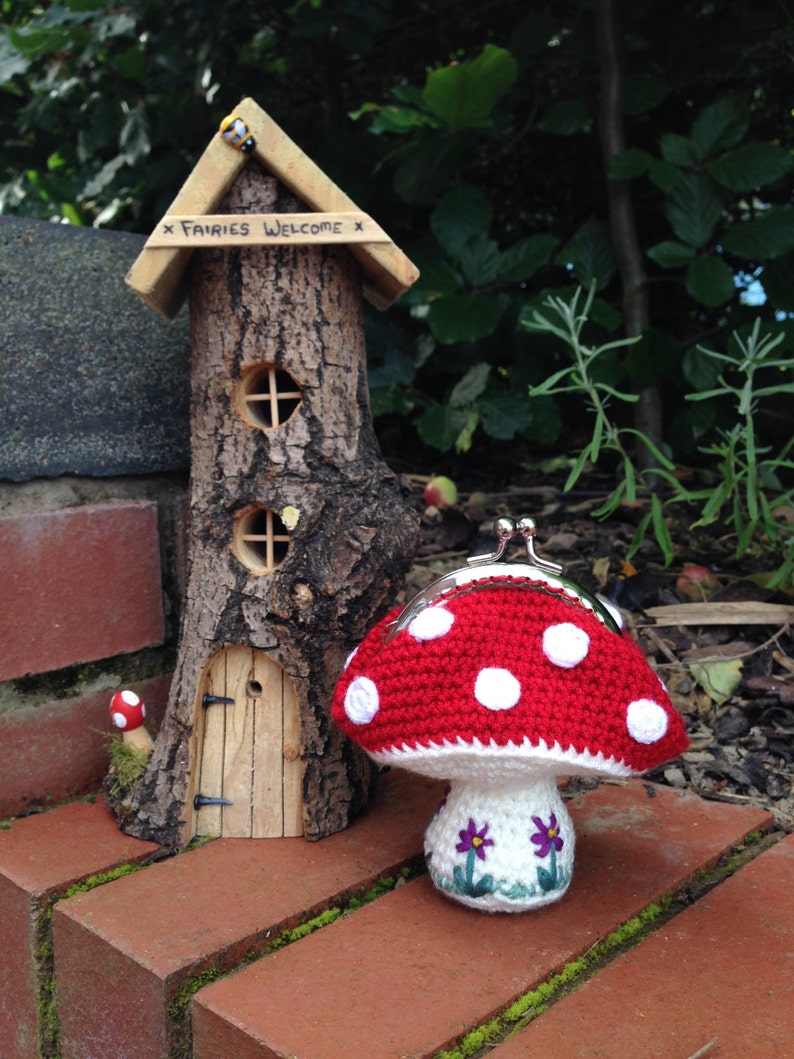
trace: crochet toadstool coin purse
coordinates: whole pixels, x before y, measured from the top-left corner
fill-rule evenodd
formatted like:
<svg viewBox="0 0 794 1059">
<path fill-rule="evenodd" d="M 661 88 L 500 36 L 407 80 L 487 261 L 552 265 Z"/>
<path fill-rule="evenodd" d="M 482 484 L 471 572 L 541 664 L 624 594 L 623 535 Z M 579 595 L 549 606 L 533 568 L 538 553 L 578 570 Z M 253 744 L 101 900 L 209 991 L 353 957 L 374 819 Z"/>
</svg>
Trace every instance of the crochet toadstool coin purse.
<svg viewBox="0 0 794 1059">
<path fill-rule="evenodd" d="M 467 567 L 448 574 L 375 626 L 350 658 L 333 697 L 332 714 L 339 727 L 381 766 L 396 766 L 449 781 L 445 795 L 425 833 L 425 854 L 431 878 L 442 893 L 477 910 L 519 912 L 560 899 L 571 881 L 575 840 L 572 822 L 557 787 L 560 774 L 623 777 L 641 773 L 679 755 L 689 745 L 682 720 L 638 646 L 621 627 L 618 612 L 560 574 L 563 568 L 536 555 L 534 520 L 502 518 L 493 525 L 499 543 L 494 553 L 470 559 Z M 502 562 L 509 541 L 524 538 L 527 562 Z"/>
</svg>

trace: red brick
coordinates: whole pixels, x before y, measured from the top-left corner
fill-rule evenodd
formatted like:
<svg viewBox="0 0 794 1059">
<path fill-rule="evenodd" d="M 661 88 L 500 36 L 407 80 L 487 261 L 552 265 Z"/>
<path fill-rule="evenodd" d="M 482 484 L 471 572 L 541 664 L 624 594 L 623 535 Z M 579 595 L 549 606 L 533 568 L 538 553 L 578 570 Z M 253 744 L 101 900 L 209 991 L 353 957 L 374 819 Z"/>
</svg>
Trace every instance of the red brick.
<svg viewBox="0 0 794 1059">
<path fill-rule="evenodd" d="M 3 748 L 4 759 L 0 803 L 0 818 L 22 814 L 34 808 L 50 805 L 97 790 L 108 769 L 108 736 L 113 732 L 109 720 L 108 708 L 112 692 L 106 691 L 0 715 L 0 744 Z M 166 705 L 171 677 L 165 676 L 129 685 L 144 699 L 153 731 L 157 730 Z"/>
<path fill-rule="evenodd" d="M 794 1055 L 794 900 L 794 836 L 790 836 L 759 857 L 553 1007 L 516 1036 L 490 1053 L 496 1059 L 522 1059 L 531 1055 L 659 1059 L 690 1056 L 717 1037 L 720 1042 L 708 1051 L 708 1059 L 732 1059 L 737 1056 L 767 1059 Z"/>
<path fill-rule="evenodd" d="M 51 901 L 75 883 L 123 864 L 141 860 L 158 848 L 155 844 L 132 839 L 120 833 L 113 816 L 103 804 L 72 803 L 42 814 L 15 821 L 7 830 L 0 830 L 0 1053 L 4 1059 L 35 1059 L 39 1054 L 39 1006 L 42 984 L 39 979 L 42 941 L 49 937 L 46 915 Z"/>
<path fill-rule="evenodd" d="M 63 1059 L 164 1059 L 175 1030 L 167 1015 L 168 1004 L 190 976 L 209 968 L 234 967 L 250 949 L 260 950 L 286 926 L 294 926 L 304 914 L 314 914 L 353 891 L 395 871 L 421 851 L 423 830 L 440 796 L 442 784 L 416 780 L 401 772 L 384 775 L 372 809 L 346 830 L 314 844 L 300 838 L 252 840 L 221 839 L 98 889 L 58 903 L 53 918 Z"/>
<path fill-rule="evenodd" d="M 58 669 L 79 663 L 106 658 L 162 643 L 164 632 L 156 503 L 148 501 L 128 501 L 0 517 L 0 645 L 0 681 Z"/>
<path fill-rule="evenodd" d="M 659 898 L 683 885 L 697 869 L 710 866 L 752 829 L 772 823 L 769 814 L 743 807 L 704 802 L 690 794 L 633 782 L 625 786 L 606 785 L 570 803 L 578 837 L 576 869 L 568 894 L 561 902 L 523 915 L 485 915 L 450 901 L 434 890 L 427 875 L 398 889 L 366 907 L 230 976 L 205 987 L 193 1002 L 194 1059 L 287 1057 L 322 1059 L 361 1055 L 371 1059 L 427 1055 L 450 1045 L 472 1026 L 486 1021 L 507 1004 L 589 950 L 600 939 Z"/>
</svg>

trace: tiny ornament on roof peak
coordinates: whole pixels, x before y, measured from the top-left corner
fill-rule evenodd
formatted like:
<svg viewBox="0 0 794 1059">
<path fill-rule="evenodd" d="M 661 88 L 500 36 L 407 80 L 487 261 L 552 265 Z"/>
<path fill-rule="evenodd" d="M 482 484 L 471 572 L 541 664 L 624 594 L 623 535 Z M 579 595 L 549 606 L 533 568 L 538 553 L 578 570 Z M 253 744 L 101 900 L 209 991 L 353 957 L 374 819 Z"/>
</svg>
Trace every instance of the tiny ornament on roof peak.
<svg viewBox="0 0 794 1059">
<path fill-rule="evenodd" d="M 146 303 L 166 317 L 174 317 L 186 298 L 186 269 L 193 251 L 200 246 L 226 246 L 345 243 L 363 271 L 364 295 L 377 309 L 386 309 L 418 279 L 419 271 L 374 220 L 356 206 L 252 99 L 243 99 L 233 114 L 225 118 L 126 277 L 126 282 Z M 276 215 L 220 215 L 215 212 L 248 160 L 255 159 L 307 207 L 306 213 Z"/>
</svg>

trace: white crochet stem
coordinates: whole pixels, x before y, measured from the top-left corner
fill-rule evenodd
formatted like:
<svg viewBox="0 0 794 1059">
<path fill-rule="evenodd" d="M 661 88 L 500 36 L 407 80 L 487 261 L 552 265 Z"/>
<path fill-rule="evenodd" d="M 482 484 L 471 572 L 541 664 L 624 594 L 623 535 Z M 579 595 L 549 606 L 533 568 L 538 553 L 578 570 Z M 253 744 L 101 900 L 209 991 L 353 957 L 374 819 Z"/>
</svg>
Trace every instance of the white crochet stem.
<svg viewBox="0 0 794 1059">
<path fill-rule="evenodd" d="M 559 899 L 566 892 L 572 874 L 575 840 L 571 819 L 559 793 L 555 776 L 542 772 L 537 778 L 522 786 L 490 785 L 473 786 L 459 780 L 454 780 L 425 833 L 425 853 L 430 874 L 437 888 L 448 897 L 482 911 L 519 912 L 543 906 Z"/>
</svg>

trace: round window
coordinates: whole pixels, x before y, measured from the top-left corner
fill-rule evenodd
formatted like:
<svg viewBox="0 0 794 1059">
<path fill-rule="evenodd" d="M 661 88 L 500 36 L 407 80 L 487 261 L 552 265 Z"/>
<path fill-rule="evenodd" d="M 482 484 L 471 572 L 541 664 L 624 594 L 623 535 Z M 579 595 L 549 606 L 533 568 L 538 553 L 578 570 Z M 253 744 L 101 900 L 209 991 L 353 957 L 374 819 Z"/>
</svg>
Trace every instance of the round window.
<svg viewBox="0 0 794 1059">
<path fill-rule="evenodd" d="M 302 396 L 299 386 L 288 372 L 273 364 L 261 364 L 247 371 L 238 383 L 238 408 L 244 419 L 251 425 L 265 430 L 269 430 L 285 424 L 294 413 L 300 402 Z"/>
<path fill-rule="evenodd" d="M 289 532 L 279 516 L 270 509 L 257 507 L 246 511 L 239 517 L 233 534 L 232 549 L 237 558 L 255 575 L 262 575 L 273 571 L 283 562 L 289 547 Z"/>
</svg>

